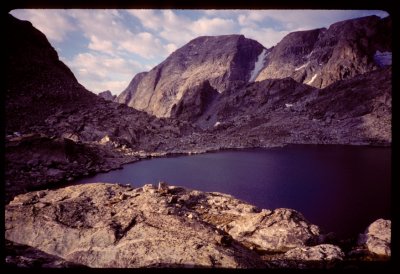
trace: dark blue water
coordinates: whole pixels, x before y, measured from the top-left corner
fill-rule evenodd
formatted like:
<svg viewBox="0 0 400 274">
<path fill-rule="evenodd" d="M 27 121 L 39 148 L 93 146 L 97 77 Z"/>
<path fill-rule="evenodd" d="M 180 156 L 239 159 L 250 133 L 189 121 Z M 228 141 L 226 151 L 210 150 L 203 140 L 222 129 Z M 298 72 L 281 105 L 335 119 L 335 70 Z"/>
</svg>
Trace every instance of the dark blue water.
<svg viewBox="0 0 400 274">
<path fill-rule="evenodd" d="M 77 183 L 100 182 L 131 183 L 135 188 L 147 183 L 158 183 L 161 179 L 172 185 L 177 185 L 205 191 L 214 191 L 227 193 L 262 208 L 272 209 L 282 207 L 297 209 L 310 221 L 318 225 L 326 231 L 332 231 L 341 236 L 351 236 L 364 231 L 367 225 L 378 218 L 390 218 L 391 164 L 391 148 L 305 145 L 268 149 L 254 149 L 235 151 L 227 151 L 197 155 L 145 160 L 124 166 L 124 169 L 96 175 L 91 178 L 82 179 Z"/>
</svg>

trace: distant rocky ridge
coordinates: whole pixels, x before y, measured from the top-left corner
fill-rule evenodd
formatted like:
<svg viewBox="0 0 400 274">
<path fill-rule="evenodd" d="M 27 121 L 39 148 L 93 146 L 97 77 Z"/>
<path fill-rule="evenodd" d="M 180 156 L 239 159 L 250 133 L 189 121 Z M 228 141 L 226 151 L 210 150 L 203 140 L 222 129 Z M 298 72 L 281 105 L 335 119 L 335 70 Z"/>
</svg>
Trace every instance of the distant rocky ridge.
<svg viewBox="0 0 400 274">
<path fill-rule="evenodd" d="M 215 135 L 220 144 L 224 143 L 224 147 L 262 147 L 274 144 L 290 143 L 337 144 L 391 145 L 391 118 L 392 108 L 391 104 L 392 78 L 391 68 L 383 68 L 347 80 L 341 81 L 321 90 L 296 82 L 292 78 L 278 79 L 269 79 L 248 84 L 244 87 L 227 91 L 217 95 L 207 108 L 203 106 L 204 111 L 199 115 L 200 108 L 195 104 L 196 100 L 190 100 L 193 96 L 189 97 L 185 96 L 179 104 L 179 112 L 173 112 L 173 117 L 179 119 L 185 119 Z M 197 146 L 202 146 L 200 141 Z"/>
<path fill-rule="evenodd" d="M 117 97 L 116 95 L 112 95 L 111 91 L 107 90 L 102 92 L 101 92 L 97 95 L 100 97 L 106 100 L 110 101 L 114 101 Z"/>
<path fill-rule="evenodd" d="M 290 77 L 299 82 L 304 83 L 319 88 L 323 88 L 339 80 L 349 79 L 357 75 L 372 71 L 384 65 L 376 55 L 382 52 L 387 52 L 391 54 L 392 49 L 391 44 L 392 37 L 391 22 L 391 18 L 387 17 L 382 19 L 376 16 L 370 16 L 340 22 L 333 24 L 327 29 L 319 29 L 308 31 L 293 32 L 286 36 L 272 49 L 270 54 L 266 57 L 265 66 L 258 76 L 256 81 L 267 79 Z"/>
<path fill-rule="evenodd" d="M 319 227 L 310 223 L 298 211 L 282 208 L 271 210 L 258 208 L 225 194 L 212 192 L 204 192 L 172 186 L 160 181 L 158 188 L 150 184 L 137 188 L 113 184 L 96 183 L 73 186 L 51 191 L 47 190 L 27 193 L 16 197 L 6 206 L 5 219 L 5 236 L 7 240 L 20 244 L 28 245 L 48 254 L 75 264 L 97 267 L 117 268 L 124 267 L 201 267 L 224 268 L 330 268 L 361 267 L 363 259 L 373 258 L 387 262 L 388 257 L 377 257 L 362 246 L 355 245 L 345 250 L 338 246 L 340 242 L 320 231 Z M 371 234 L 374 227 L 385 225 L 385 230 L 379 232 L 379 237 L 386 239 L 386 247 L 390 252 L 390 220 L 379 220 L 369 227 Z M 14 256 L 8 256 L 8 262 L 12 264 Z M 355 263 L 354 258 L 361 259 Z"/>
</svg>

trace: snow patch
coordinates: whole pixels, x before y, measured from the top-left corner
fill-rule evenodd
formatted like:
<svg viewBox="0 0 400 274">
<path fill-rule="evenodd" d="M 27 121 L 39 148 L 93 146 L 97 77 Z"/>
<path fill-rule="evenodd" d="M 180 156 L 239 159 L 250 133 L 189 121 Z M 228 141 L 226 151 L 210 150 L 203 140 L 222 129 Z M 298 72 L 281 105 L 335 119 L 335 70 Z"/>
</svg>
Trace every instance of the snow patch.
<svg viewBox="0 0 400 274">
<path fill-rule="evenodd" d="M 263 50 L 259 56 L 258 57 L 256 62 L 255 63 L 254 69 L 251 72 L 251 74 L 249 82 L 254 82 L 254 81 L 263 67 L 265 60 L 269 53 L 267 53 L 266 49 L 263 49 Z"/>
<path fill-rule="evenodd" d="M 310 62 L 308 62 L 299 67 L 295 68 L 295 71 L 302 70 L 300 69 L 304 68 L 308 66 Z"/>
<path fill-rule="evenodd" d="M 392 64 L 392 52 L 380 52 L 379 50 L 375 52 L 374 59 L 375 63 L 381 67 L 387 66 Z"/>
<path fill-rule="evenodd" d="M 305 83 L 309 85 L 316 79 L 317 75 L 316 73 L 308 82 Z"/>
<path fill-rule="evenodd" d="M 288 108 L 293 106 L 293 104 L 285 103 L 285 107 Z"/>
<path fill-rule="evenodd" d="M 214 127 L 216 127 L 220 125 L 222 123 L 218 121 L 214 124 Z"/>
</svg>

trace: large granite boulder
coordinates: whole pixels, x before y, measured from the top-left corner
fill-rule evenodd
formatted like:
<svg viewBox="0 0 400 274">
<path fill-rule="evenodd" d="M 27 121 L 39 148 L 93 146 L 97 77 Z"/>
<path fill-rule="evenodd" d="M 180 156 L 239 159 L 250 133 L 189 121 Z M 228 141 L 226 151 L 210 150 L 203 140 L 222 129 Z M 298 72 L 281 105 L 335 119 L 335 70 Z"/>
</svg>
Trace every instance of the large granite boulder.
<svg viewBox="0 0 400 274">
<path fill-rule="evenodd" d="M 281 252 L 298 247 L 302 247 L 317 242 L 320 232 L 318 226 L 310 224 L 299 212 L 289 209 L 281 208 L 273 211 L 269 210 L 264 210 L 259 213 L 248 214 L 228 224 L 228 230 L 234 239 L 254 245 L 255 247 L 266 251 Z"/>
<path fill-rule="evenodd" d="M 369 251 L 373 253 L 378 255 L 391 256 L 391 221 L 383 219 L 378 219 L 368 226 L 364 234 L 359 234 L 358 245 L 365 245 Z"/>
</svg>

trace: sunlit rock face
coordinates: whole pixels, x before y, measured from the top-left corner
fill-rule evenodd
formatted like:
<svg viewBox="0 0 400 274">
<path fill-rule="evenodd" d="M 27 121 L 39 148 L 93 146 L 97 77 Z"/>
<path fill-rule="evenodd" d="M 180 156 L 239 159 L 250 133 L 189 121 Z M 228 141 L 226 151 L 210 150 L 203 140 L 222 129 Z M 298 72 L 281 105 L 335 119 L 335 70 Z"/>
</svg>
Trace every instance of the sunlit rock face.
<svg viewBox="0 0 400 274">
<path fill-rule="evenodd" d="M 387 256 L 391 256 L 391 221 L 383 219 L 378 219 L 368 226 L 364 234 L 360 234 L 358 241 L 358 244 L 365 245 L 368 250 L 373 253 L 379 255 Z"/>
<path fill-rule="evenodd" d="M 261 44 L 256 41 L 246 38 L 242 35 L 224 35 L 222 36 L 208 36 L 198 37 L 174 52 L 163 62 L 147 73 L 135 76 L 128 88 L 118 97 L 117 101 L 137 109 L 142 110 L 154 115 L 162 117 L 170 116 L 173 105 L 176 104 L 189 89 L 200 84 L 206 80 L 208 80 L 211 86 L 219 92 L 223 92 L 229 88 L 235 83 L 245 83 L 249 81 L 256 62 L 261 53 L 266 50 Z"/>
<path fill-rule="evenodd" d="M 361 18 L 343 21 L 333 24 L 327 29 L 326 28 L 307 31 L 302 31 L 290 33 L 285 37 L 272 49 L 270 54 L 266 57 L 265 66 L 256 79 L 256 81 L 261 81 L 267 79 L 291 77 L 297 81 L 319 88 L 325 87 L 339 80 L 348 79 L 375 69 L 384 66 L 391 64 L 391 21 L 390 17 L 381 19 L 376 16 L 370 16 Z"/>
<path fill-rule="evenodd" d="M 203 192 L 167 185 L 161 181 L 158 187 L 149 184 L 139 188 L 114 184 L 97 183 L 73 186 L 55 190 L 32 192 L 17 196 L 6 207 L 5 219 L 6 239 L 16 243 L 28 245 L 71 262 L 94 267 L 157 267 L 176 266 L 252 268 L 265 266 L 260 257 L 254 250 L 282 253 L 295 248 L 304 248 L 318 243 L 320 231 L 317 226 L 310 223 L 297 211 L 290 209 L 262 210 L 226 194 Z M 297 256 L 301 256 L 302 249 L 296 251 Z"/>
</svg>

